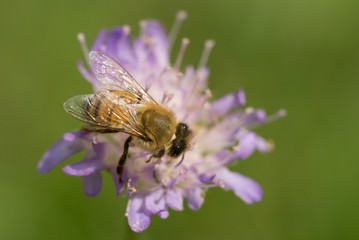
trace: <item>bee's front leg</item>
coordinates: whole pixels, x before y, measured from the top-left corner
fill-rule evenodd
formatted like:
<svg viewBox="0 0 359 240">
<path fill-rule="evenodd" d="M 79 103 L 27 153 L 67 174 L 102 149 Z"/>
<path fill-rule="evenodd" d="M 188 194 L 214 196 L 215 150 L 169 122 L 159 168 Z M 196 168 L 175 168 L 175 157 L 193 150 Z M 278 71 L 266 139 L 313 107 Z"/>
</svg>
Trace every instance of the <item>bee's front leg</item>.
<svg viewBox="0 0 359 240">
<path fill-rule="evenodd" d="M 165 149 L 160 149 L 158 152 L 150 156 L 150 158 L 145 162 L 148 163 L 150 162 L 152 158 L 161 158 L 165 153 Z"/>
<path fill-rule="evenodd" d="M 128 153 L 129 145 L 132 140 L 132 136 L 129 136 L 126 140 L 124 144 L 124 148 L 122 156 L 120 158 L 116 169 L 119 176 L 119 182 L 121 183 L 123 182 L 122 178 L 123 170 L 124 172 L 124 167 L 127 157 Z"/>
</svg>

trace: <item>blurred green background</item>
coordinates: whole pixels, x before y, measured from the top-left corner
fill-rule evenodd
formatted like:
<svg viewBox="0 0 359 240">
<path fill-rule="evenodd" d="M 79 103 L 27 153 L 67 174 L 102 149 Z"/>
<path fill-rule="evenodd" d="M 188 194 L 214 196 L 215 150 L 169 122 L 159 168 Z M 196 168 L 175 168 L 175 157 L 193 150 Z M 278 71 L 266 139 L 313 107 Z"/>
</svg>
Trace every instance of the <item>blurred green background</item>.
<svg viewBox="0 0 359 240">
<path fill-rule="evenodd" d="M 252 206 L 246 205 L 231 193 L 214 188 L 208 192 L 205 203 L 200 211 L 172 212 L 167 220 L 154 219 L 149 229 L 137 239 L 276 239 L 359 239 L 359 155 L 358 138 L 359 40 L 359 2 L 355 0 L 258 0 L 184 1 L 172 2 L 164 0 L 136 1 L 69 1 L 28 0 L 24 1 L 2 1 L 0 5 L 1 53 L 0 57 L 2 101 L 1 123 L 0 200 L 0 239 L 124 239 L 125 211 L 126 198 L 115 198 L 113 184 L 109 176 L 105 176 L 104 188 L 97 198 L 86 198 L 82 192 L 80 179 L 66 175 L 58 168 L 46 175 L 37 174 L 36 165 L 44 151 L 67 131 L 76 129 L 80 126 L 63 111 L 62 103 L 71 96 L 92 91 L 91 87 L 83 80 L 76 67 L 76 60 L 83 56 L 75 35 L 81 31 L 85 33 L 90 45 L 101 28 L 125 24 L 131 25 L 133 33 L 138 33 L 138 21 L 148 18 L 157 18 L 169 29 L 178 10 L 186 9 L 189 15 L 180 32 L 180 37 L 189 37 L 191 41 L 184 63 L 197 65 L 205 40 L 212 37 L 217 42 L 209 63 L 211 73 L 209 83 L 216 98 L 244 86 L 250 106 L 261 107 L 272 113 L 283 107 L 290 113 L 287 117 L 258 129 L 261 135 L 276 142 L 275 151 L 266 155 L 256 154 L 247 161 L 238 163 L 233 168 L 258 181 L 264 189 L 263 201 Z"/>
</svg>

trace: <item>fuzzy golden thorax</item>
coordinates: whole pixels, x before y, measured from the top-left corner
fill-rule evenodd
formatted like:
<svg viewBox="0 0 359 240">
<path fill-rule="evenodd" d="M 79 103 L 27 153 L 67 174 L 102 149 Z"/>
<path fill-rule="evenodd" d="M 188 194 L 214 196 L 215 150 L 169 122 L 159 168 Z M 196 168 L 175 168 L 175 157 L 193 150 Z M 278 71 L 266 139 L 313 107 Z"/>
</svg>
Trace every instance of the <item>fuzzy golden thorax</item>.
<svg viewBox="0 0 359 240">
<path fill-rule="evenodd" d="M 176 119 L 173 112 L 169 110 L 163 106 L 151 103 L 146 105 L 137 111 L 137 115 L 139 119 L 140 124 L 146 135 L 151 141 L 146 141 L 139 139 L 136 142 L 144 148 L 152 152 L 156 152 L 167 147 L 175 133 L 176 129 Z"/>
</svg>

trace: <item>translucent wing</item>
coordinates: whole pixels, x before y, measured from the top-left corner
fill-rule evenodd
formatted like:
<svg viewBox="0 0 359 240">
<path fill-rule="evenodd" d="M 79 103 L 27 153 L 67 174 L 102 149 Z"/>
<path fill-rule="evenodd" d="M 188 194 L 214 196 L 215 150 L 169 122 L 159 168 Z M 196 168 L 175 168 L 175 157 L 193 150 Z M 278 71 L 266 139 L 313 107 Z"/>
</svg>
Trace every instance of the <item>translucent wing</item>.
<svg viewBox="0 0 359 240">
<path fill-rule="evenodd" d="M 89 55 L 89 63 L 93 72 L 98 80 L 103 84 L 103 88 L 109 90 L 119 90 L 128 92 L 134 95 L 138 100 L 145 101 L 156 102 L 127 71 L 114 60 L 108 56 L 100 52 L 96 51 L 92 51 Z"/>
<path fill-rule="evenodd" d="M 131 95 L 124 91 L 114 90 L 112 91 L 103 91 L 96 94 L 82 95 L 75 96 L 67 100 L 64 104 L 64 109 L 72 116 L 86 124 L 85 128 L 92 131 L 103 132 L 124 132 L 142 139 L 145 140 L 149 140 L 138 121 L 137 118 L 135 108 L 142 105 L 137 103 L 138 100 Z"/>
</svg>

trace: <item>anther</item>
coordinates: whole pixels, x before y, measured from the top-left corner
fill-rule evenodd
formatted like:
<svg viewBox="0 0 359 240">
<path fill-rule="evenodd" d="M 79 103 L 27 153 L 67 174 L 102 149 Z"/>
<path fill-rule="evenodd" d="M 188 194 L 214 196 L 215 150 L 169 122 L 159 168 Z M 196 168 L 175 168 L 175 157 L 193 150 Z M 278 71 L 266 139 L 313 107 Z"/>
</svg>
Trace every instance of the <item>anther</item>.
<svg viewBox="0 0 359 240">
<path fill-rule="evenodd" d="M 208 60 L 211 52 L 215 44 L 215 41 L 210 39 L 211 40 L 206 40 L 204 45 L 204 49 L 202 54 L 200 60 L 198 67 L 198 69 L 200 69 L 206 66 Z"/>
<path fill-rule="evenodd" d="M 174 67 L 175 70 L 179 70 L 180 67 L 182 63 L 182 61 L 184 57 L 185 52 L 190 42 L 188 38 L 183 38 L 182 41 L 180 49 L 175 62 Z"/>
<path fill-rule="evenodd" d="M 132 194 L 136 192 L 137 191 L 136 187 L 131 185 L 131 183 L 132 179 L 128 179 L 127 183 L 127 187 L 129 191 L 129 194 Z"/>
<path fill-rule="evenodd" d="M 174 44 L 174 42 L 178 34 L 180 28 L 183 22 L 187 17 L 187 12 L 183 10 L 177 12 L 176 18 L 174 23 L 169 34 L 169 50 L 170 52 Z"/>
<path fill-rule="evenodd" d="M 81 48 L 86 60 L 86 63 L 90 62 L 89 61 L 88 57 L 89 55 L 89 51 L 88 47 L 86 43 L 86 39 L 84 33 L 81 32 L 77 34 L 77 38 L 80 44 Z"/>
</svg>

